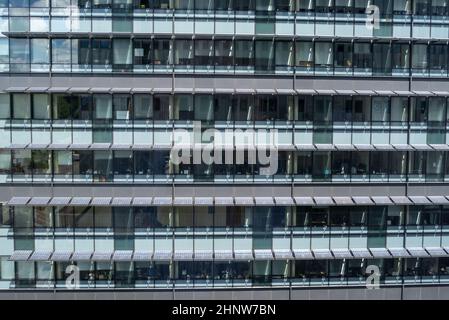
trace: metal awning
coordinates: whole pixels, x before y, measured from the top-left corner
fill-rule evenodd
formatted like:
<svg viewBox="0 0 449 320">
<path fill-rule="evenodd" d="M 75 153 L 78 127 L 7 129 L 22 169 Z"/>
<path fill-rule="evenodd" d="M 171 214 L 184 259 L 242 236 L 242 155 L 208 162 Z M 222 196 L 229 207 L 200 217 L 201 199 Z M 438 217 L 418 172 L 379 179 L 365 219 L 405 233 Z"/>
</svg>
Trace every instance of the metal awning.
<svg viewBox="0 0 449 320">
<path fill-rule="evenodd" d="M 69 89 L 69 87 L 49 87 L 47 91 L 50 93 L 66 93 Z"/>
<path fill-rule="evenodd" d="M 354 145 L 350 144 L 335 144 L 336 149 L 339 151 L 351 151 L 355 150 L 355 149 Z"/>
<path fill-rule="evenodd" d="M 112 200 L 111 205 L 114 206 L 130 206 L 132 201 L 132 198 L 130 197 L 113 197 Z"/>
<path fill-rule="evenodd" d="M 396 94 L 392 91 L 388 90 L 375 90 L 375 91 L 377 95 L 386 96 L 392 96 Z"/>
<path fill-rule="evenodd" d="M 173 92 L 176 93 L 185 93 L 190 94 L 194 92 L 194 88 L 190 87 L 192 88 L 186 88 L 176 87 L 178 88 L 173 88 Z"/>
<path fill-rule="evenodd" d="M 132 261 L 133 253 L 133 251 L 131 250 L 115 250 L 112 256 L 112 260 L 115 261 Z"/>
<path fill-rule="evenodd" d="M 45 93 L 47 92 L 49 87 L 29 87 L 26 91 L 26 92 L 41 93 Z"/>
<path fill-rule="evenodd" d="M 131 88 L 129 87 L 116 87 L 109 90 L 113 93 L 129 93 L 131 92 Z"/>
<path fill-rule="evenodd" d="M 373 145 L 376 150 L 385 151 L 389 151 L 394 150 L 394 147 L 390 144 L 375 144 Z"/>
<path fill-rule="evenodd" d="M 193 204 L 193 198 L 191 197 L 175 197 L 173 201 L 173 205 L 178 206 L 192 206 Z"/>
<path fill-rule="evenodd" d="M 315 144 L 316 149 L 318 150 L 322 150 L 326 151 L 331 150 L 335 150 L 335 146 L 332 144 Z"/>
<path fill-rule="evenodd" d="M 388 248 L 389 251 L 392 256 L 397 258 L 402 257 L 408 257 L 409 255 L 409 254 L 405 248 L 401 247 L 391 247 L 393 248 Z"/>
<path fill-rule="evenodd" d="M 314 145 L 312 144 L 299 144 L 295 143 L 295 147 L 300 151 L 312 151 L 316 149 Z"/>
<path fill-rule="evenodd" d="M 89 91 L 91 89 L 88 87 L 71 87 L 67 90 L 71 93 L 84 93 Z"/>
<path fill-rule="evenodd" d="M 273 249 L 273 253 L 276 260 L 286 260 L 293 259 L 293 254 L 291 250 L 289 249 Z"/>
<path fill-rule="evenodd" d="M 354 205 L 354 203 L 351 197 L 333 197 L 333 199 L 337 205 L 346 205 L 344 206 L 350 205 Z"/>
<path fill-rule="evenodd" d="M 407 249 L 411 256 L 414 257 L 421 258 L 425 257 L 429 257 L 429 255 L 425 249 L 421 247 L 408 247 Z"/>
<path fill-rule="evenodd" d="M 217 94 L 234 94 L 235 90 L 232 88 L 215 88 L 214 91 Z"/>
<path fill-rule="evenodd" d="M 160 206 L 168 206 L 172 205 L 173 202 L 171 197 L 154 197 L 153 200 L 153 205 Z"/>
<path fill-rule="evenodd" d="M 76 143 L 78 144 L 72 144 L 68 145 L 68 147 L 69 149 L 74 150 L 78 150 L 89 149 L 91 145 L 92 144 L 80 144 Z M 67 148 L 67 145 L 66 147 L 63 149 Z"/>
<path fill-rule="evenodd" d="M 411 145 L 415 150 L 422 151 L 431 151 L 433 150 L 431 146 L 427 144 L 411 144 Z"/>
<path fill-rule="evenodd" d="M 75 251 L 72 256 L 72 260 L 75 261 L 88 261 L 90 260 L 92 256 L 92 252 L 90 251 Z"/>
<path fill-rule="evenodd" d="M 39 206 L 44 206 L 48 204 L 51 198 L 49 197 L 32 197 L 30 201 L 29 200 L 28 205 Z"/>
<path fill-rule="evenodd" d="M 255 197 L 255 202 L 257 206 L 274 206 L 274 201 L 272 197 Z"/>
<path fill-rule="evenodd" d="M 236 205 L 243 205 L 250 206 L 254 205 L 254 201 L 252 197 L 235 197 L 234 200 Z"/>
<path fill-rule="evenodd" d="M 434 150 L 441 151 L 445 151 L 449 150 L 449 145 L 445 144 L 430 144 L 430 147 L 434 149 Z"/>
<path fill-rule="evenodd" d="M 252 260 L 254 259 L 252 250 L 234 250 L 234 254 L 235 260 L 246 260 L 244 261 Z"/>
<path fill-rule="evenodd" d="M 232 206 L 234 205 L 234 201 L 232 197 L 215 197 L 215 205 L 218 206 Z"/>
<path fill-rule="evenodd" d="M 317 92 L 315 90 L 311 89 L 296 89 L 296 92 L 300 95 L 315 95 Z"/>
<path fill-rule="evenodd" d="M 432 91 L 433 94 L 439 96 L 449 96 L 449 91 Z"/>
<path fill-rule="evenodd" d="M 370 248 L 371 253 L 374 258 L 387 258 L 392 257 L 387 249 L 387 248 Z"/>
<path fill-rule="evenodd" d="M 135 197 L 134 199 L 133 197 L 132 205 L 135 206 L 150 206 L 152 202 L 152 198 L 150 197 Z"/>
<path fill-rule="evenodd" d="M 429 254 L 432 257 L 444 257 L 448 255 L 444 250 L 443 248 L 439 247 L 426 247 L 425 249 Z"/>
<path fill-rule="evenodd" d="M 152 88 L 132 88 L 131 91 L 133 93 L 137 93 L 148 94 L 152 92 Z"/>
<path fill-rule="evenodd" d="M 237 94 L 255 94 L 255 90 L 254 89 L 244 88 L 236 88 L 235 91 Z"/>
<path fill-rule="evenodd" d="M 256 93 L 259 94 L 275 94 L 277 90 L 269 88 L 264 88 L 262 89 L 256 89 Z"/>
<path fill-rule="evenodd" d="M 367 95 L 371 96 L 372 95 L 376 95 L 376 93 L 372 90 L 354 90 L 360 95 Z"/>
<path fill-rule="evenodd" d="M 9 258 L 9 260 L 14 261 L 27 261 L 31 254 L 32 254 L 32 250 L 15 250 Z"/>
<path fill-rule="evenodd" d="M 111 144 L 109 143 L 92 143 L 89 148 L 89 149 L 96 150 L 108 150 L 111 146 Z"/>
<path fill-rule="evenodd" d="M 131 148 L 133 146 L 130 144 L 112 144 L 110 147 L 111 149 L 116 150 L 127 150 Z"/>
<path fill-rule="evenodd" d="M 359 151 L 370 151 L 375 150 L 374 146 L 369 144 L 354 144 L 355 148 Z"/>
<path fill-rule="evenodd" d="M 66 150 L 69 146 L 69 144 L 55 143 L 53 143 L 49 145 L 49 149 L 60 150 Z M 81 149 L 83 148 L 78 148 Z M 77 147 L 76 149 L 78 149 Z"/>
<path fill-rule="evenodd" d="M 91 205 L 94 206 L 106 206 L 110 205 L 112 198 L 110 197 L 94 197 L 91 202 Z"/>
<path fill-rule="evenodd" d="M 408 144 L 392 144 L 394 148 L 398 151 L 406 151 L 413 150 L 413 147 Z"/>
<path fill-rule="evenodd" d="M 319 206 L 331 205 L 335 205 L 334 204 L 332 197 L 314 197 L 314 199 L 315 203 Z"/>
<path fill-rule="evenodd" d="M 336 89 L 338 90 L 334 90 L 336 91 L 338 95 L 354 95 L 357 93 L 353 90 L 342 90 Z"/>
<path fill-rule="evenodd" d="M 350 250 L 354 258 L 371 258 L 372 256 L 370 252 L 367 248 L 351 248 Z"/>
<path fill-rule="evenodd" d="M 320 95 L 335 95 L 336 93 L 336 91 L 331 89 L 317 89 L 316 92 Z"/>
<path fill-rule="evenodd" d="M 21 93 L 26 91 L 29 88 L 27 87 L 9 87 L 4 91 L 9 92 L 17 92 Z"/>
<path fill-rule="evenodd" d="M 413 92 L 409 91 L 393 91 L 399 96 L 413 96 L 414 94 Z"/>
<path fill-rule="evenodd" d="M 356 204 L 361 205 L 370 205 L 374 204 L 370 197 L 366 196 L 355 196 L 357 197 L 353 197 L 353 200 Z"/>
<path fill-rule="evenodd" d="M 149 261 L 152 259 L 153 253 L 152 251 L 134 251 L 133 256 L 133 261 Z"/>
<path fill-rule="evenodd" d="M 393 203 L 389 197 L 385 196 L 373 196 L 372 199 L 376 205 L 391 205 Z"/>
<path fill-rule="evenodd" d="M 194 200 L 195 205 L 198 206 L 213 206 L 214 202 L 214 201 L 213 197 L 195 197 Z"/>
<path fill-rule="evenodd" d="M 89 89 L 89 92 L 94 93 L 109 93 L 111 90 L 111 88 L 105 87 L 94 87 Z"/>
<path fill-rule="evenodd" d="M 293 249 L 294 254 L 295 258 L 295 259 L 300 260 L 304 260 L 313 259 L 314 257 L 311 250 L 305 249 Z"/>
<path fill-rule="evenodd" d="M 74 206 L 88 206 L 90 204 L 91 198 L 89 197 L 73 197 L 71 200 L 70 204 Z"/>
<path fill-rule="evenodd" d="M 432 96 L 433 94 L 429 91 L 421 91 L 413 90 L 413 93 L 417 94 L 415 95 L 424 96 Z"/>
<path fill-rule="evenodd" d="M 30 199 L 30 197 L 12 197 L 8 202 L 7 204 L 10 205 L 26 205 Z"/>
<path fill-rule="evenodd" d="M 391 200 L 397 205 L 405 205 L 412 204 L 411 200 L 408 197 L 404 196 L 390 196 Z"/>
<path fill-rule="evenodd" d="M 428 199 L 434 204 L 443 204 L 441 205 L 449 204 L 449 200 L 443 196 L 428 196 Z"/>
<path fill-rule="evenodd" d="M 310 206 L 314 205 L 314 202 L 312 197 L 294 197 L 296 204 L 302 206 Z"/>
<path fill-rule="evenodd" d="M 275 202 L 277 206 L 291 206 L 295 204 L 295 203 L 292 197 L 275 197 Z"/>
<path fill-rule="evenodd" d="M 27 146 L 27 149 L 38 149 L 38 150 L 42 149 L 46 149 L 48 148 L 48 144 L 36 144 L 32 143 Z"/>
<path fill-rule="evenodd" d="M 71 261 L 72 251 L 54 251 L 51 257 L 51 260 L 54 261 Z"/>
<path fill-rule="evenodd" d="M 175 250 L 173 257 L 174 260 L 188 261 L 193 260 L 193 251 L 191 250 Z"/>
<path fill-rule="evenodd" d="M 233 254 L 232 250 L 215 250 L 214 252 L 214 256 L 215 260 L 232 260 L 233 258 Z"/>
<path fill-rule="evenodd" d="M 71 197 L 54 197 L 50 200 L 49 205 L 54 206 L 65 206 L 69 204 L 71 200 Z"/>
<path fill-rule="evenodd" d="M 113 254 L 113 251 L 94 251 L 93 255 L 92 256 L 91 260 L 96 261 L 110 261 Z"/>
<path fill-rule="evenodd" d="M 52 251 L 41 251 L 37 250 L 33 252 L 29 258 L 29 261 L 49 261 L 52 254 Z"/>
<path fill-rule="evenodd" d="M 198 250 L 194 251 L 194 259 L 200 261 L 208 261 L 213 260 L 213 251 L 211 250 Z"/>
<path fill-rule="evenodd" d="M 328 249 L 313 249 L 313 254 L 316 260 L 317 259 L 332 259 L 334 258 L 331 251 Z"/>
<path fill-rule="evenodd" d="M 173 255 L 173 254 L 171 250 L 155 250 L 153 256 L 153 260 L 160 261 L 164 261 L 171 260 Z"/>
<path fill-rule="evenodd" d="M 273 254 L 272 250 L 268 249 L 255 249 L 254 252 L 254 256 L 256 260 L 272 260 L 273 258 Z"/>
<path fill-rule="evenodd" d="M 276 92 L 280 95 L 293 95 L 297 92 L 293 89 L 279 88 L 280 89 L 276 89 Z"/>
<path fill-rule="evenodd" d="M 331 250 L 335 258 L 340 259 L 353 258 L 353 257 L 350 250 L 347 248 L 336 248 Z"/>
<path fill-rule="evenodd" d="M 424 196 L 409 196 L 409 199 L 415 204 L 420 205 L 431 204 L 430 200 L 428 199 Z"/>
</svg>

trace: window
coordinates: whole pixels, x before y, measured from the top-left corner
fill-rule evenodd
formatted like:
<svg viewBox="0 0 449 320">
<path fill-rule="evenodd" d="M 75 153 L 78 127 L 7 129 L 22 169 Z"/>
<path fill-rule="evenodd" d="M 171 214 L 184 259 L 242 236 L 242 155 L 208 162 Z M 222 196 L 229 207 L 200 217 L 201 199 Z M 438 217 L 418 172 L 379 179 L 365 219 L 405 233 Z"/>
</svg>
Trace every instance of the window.
<svg viewBox="0 0 449 320">
<path fill-rule="evenodd" d="M 171 65 L 172 63 L 171 44 L 170 40 L 155 40 L 154 43 L 154 54 L 153 61 L 154 65 Z"/>
<path fill-rule="evenodd" d="M 255 70 L 260 71 L 270 71 L 274 70 L 274 65 L 273 63 L 275 46 L 274 48 L 274 41 L 255 40 L 255 53 L 256 51 L 255 60 Z"/>
<path fill-rule="evenodd" d="M 200 11 L 210 11 L 214 10 L 214 0 L 195 0 L 195 10 Z M 218 8 L 222 10 L 223 10 L 224 7 L 228 8 L 226 5 L 227 4 L 226 2 L 228 1 L 219 1 L 219 3 L 217 5 L 217 10 Z"/>
<path fill-rule="evenodd" d="M 392 48 L 393 56 L 393 61 L 392 61 L 394 70 L 395 69 L 399 69 L 406 70 L 408 71 L 410 54 L 409 55 L 410 48 L 408 44 L 401 44 L 395 43 Z"/>
<path fill-rule="evenodd" d="M 325 180 L 329 178 L 330 178 L 331 172 L 331 153 L 329 152 L 315 152 L 313 155 L 313 176 L 314 180 Z"/>
<path fill-rule="evenodd" d="M 111 181 L 112 179 L 113 167 L 112 169 L 113 163 L 112 152 L 108 151 L 94 151 L 94 181 L 101 182 Z"/>
<path fill-rule="evenodd" d="M 34 94 L 32 95 L 33 103 L 33 119 L 50 119 L 51 117 L 50 112 L 49 95 L 45 94 Z"/>
<path fill-rule="evenodd" d="M 371 69 L 372 67 L 372 58 L 371 45 L 368 43 L 354 43 L 353 63 L 355 70 L 360 69 L 364 70 L 367 69 Z"/>
<path fill-rule="evenodd" d="M 117 71 L 124 71 L 129 70 L 132 64 L 132 58 L 133 60 L 132 51 L 132 44 L 131 40 L 127 39 L 113 39 L 113 53 L 114 69 Z M 105 59 L 105 64 L 109 63 L 109 60 Z M 94 53 L 95 55 L 95 50 Z"/>
<path fill-rule="evenodd" d="M 276 42 L 276 46 L 275 63 L 276 69 L 281 70 L 287 69 L 289 67 L 293 66 L 294 62 L 294 51 L 293 42 L 287 41 L 278 41 Z"/>
<path fill-rule="evenodd" d="M 28 39 L 16 38 L 9 39 L 10 43 L 10 71 L 15 72 L 24 72 L 29 71 L 30 55 L 30 47 Z"/>
<path fill-rule="evenodd" d="M 131 101 L 131 97 L 130 95 L 120 94 L 115 94 L 117 95 L 113 95 L 113 99 L 114 117 L 115 120 L 127 120 L 131 119 L 131 110 L 132 106 Z"/>
<path fill-rule="evenodd" d="M 31 39 L 31 63 L 36 67 L 40 65 L 41 67 L 44 65 L 48 65 L 50 61 L 49 60 L 49 53 L 50 49 L 49 46 L 49 40 L 47 39 Z M 43 69 L 44 72 L 47 69 Z"/>
<path fill-rule="evenodd" d="M 214 119 L 217 121 L 231 121 L 232 119 L 232 113 L 233 99 L 232 95 L 214 95 L 214 104 L 215 108 L 214 113 Z"/>
<path fill-rule="evenodd" d="M 175 43 L 174 60 L 174 64 L 177 65 L 189 66 L 193 66 L 194 62 L 193 49 L 193 41 L 191 40 L 176 40 Z"/>
<path fill-rule="evenodd" d="M 133 156 L 131 151 L 115 151 L 114 154 L 114 175 L 118 178 L 125 176 L 131 176 L 132 178 L 133 172 Z"/>
<path fill-rule="evenodd" d="M 249 40 L 235 40 L 235 64 L 236 68 L 245 69 L 245 67 L 253 67 L 254 65 L 254 59 L 253 42 Z"/>
<path fill-rule="evenodd" d="M 432 0 L 431 7 L 431 12 L 432 16 L 447 16 L 448 14 L 448 4 L 447 0 Z"/>
<path fill-rule="evenodd" d="M 314 63 L 314 57 L 313 42 L 309 41 L 300 41 L 296 42 L 296 66 L 304 68 L 308 68 L 313 67 Z"/>
<path fill-rule="evenodd" d="M 152 64 L 152 56 L 151 58 L 152 50 L 152 42 L 151 40 L 147 40 L 135 39 L 134 42 L 134 65 L 148 65 Z"/>
<path fill-rule="evenodd" d="M 414 5 L 414 10 L 413 14 L 416 15 L 421 15 L 425 16 L 430 14 L 430 2 L 432 1 L 426 0 L 415 0 L 413 1 Z"/>
<path fill-rule="evenodd" d="M 110 207 L 95 207 L 94 210 L 95 224 L 95 228 L 112 228 L 112 208 Z"/>
<path fill-rule="evenodd" d="M 94 65 L 103 66 L 107 65 L 112 64 L 111 55 L 111 40 L 101 39 L 93 39 L 92 42 L 92 64 Z"/>
<path fill-rule="evenodd" d="M 429 47 L 429 66 L 430 70 L 439 70 L 444 71 L 446 72 L 448 68 L 448 49 L 446 45 L 438 44 L 430 44 Z"/>
<path fill-rule="evenodd" d="M 30 95 L 28 94 L 14 94 L 13 93 L 12 98 L 13 119 L 31 119 L 31 106 Z"/>
<path fill-rule="evenodd" d="M 218 66 L 233 66 L 234 62 L 233 61 L 233 41 L 231 40 L 216 40 L 215 43 L 215 65 Z"/>
<path fill-rule="evenodd" d="M 387 43 L 373 43 L 373 65 L 374 73 L 380 75 L 387 75 L 391 74 L 391 45 Z"/>
<path fill-rule="evenodd" d="M 351 43 L 336 43 L 335 46 L 335 67 L 338 68 L 352 68 L 352 47 Z"/>
<path fill-rule="evenodd" d="M 214 120 L 213 119 L 214 113 L 214 106 L 213 101 L 214 103 L 213 97 L 210 95 L 195 95 L 195 120 L 210 121 Z"/>
<path fill-rule="evenodd" d="M 151 175 L 153 171 L 152 166 L 152 153 L 148 151 L 135 151 L 134 154 L 134 174 L 138 176 L 142 176 Z"/>
<path fill-rule="evenodd" d="M 412 64 L 412 68 L 416 70 L 424 70 L 428 68 L 427 49 L 427 45 L 423 44 L 414 44 L 413 47 Z"/>
<path fill-rule="evenodd" d="M 51 152 L 51 151 L 36 150 L 32 150 L 32 152 L 33 174 L 37 176 L 40 175 L 47 175 L 51 174 L 52 167 Z"/>
<path fill-rule="evenodd" d="M 151 95 L 139 94 L 134 94 L 133 99 L 134 119 L 138 120 L 151 119 L 153 118 L 153 104 L 152 97 Z"/>
<path fill-rule="evenodd" d="M 198 66 L 210 66 L 214 65 L 213 58 L 214 60 L 214 44 L 212 40 L 196 40 L 195 43 L 195 65 Z"/>
<path fill-rule="evenodd" d="M 0 150 L 0 181 L 4 182 L 5 181 L 7 176 L 10 174 L 11 170 L 11 152 L 8 150 Z"/>
<path fill-rule="evenodd" d="M 12 157 L 12 171 L 14 175 L 27 175 L 31 174 L 32 168 L 31 163 L 31 150 L 13 150 L 11 151 Z"/>
<path fill-rule="evenodd" d="M 332 67 L 333 59 L 333 52 L 332 43 L 330 42 L 316 42 L 315 45 L 315 67 Z"/>
<path fill-rule="evenodd" d="M 35 207 L 34 210 L 34 224 L 36 228 L 52 228 L 53 226 L 53 211 L 52 207 Z"/>
<path fill-rule="evenodd" d="M 161 95 L 157 94 L 153 96 L 154 116 L 154 120 L 168 120 L 169 118 L 170 112 L 169 114 L 170 108 L 170 96 L 168 95 Z"/>
</svg>

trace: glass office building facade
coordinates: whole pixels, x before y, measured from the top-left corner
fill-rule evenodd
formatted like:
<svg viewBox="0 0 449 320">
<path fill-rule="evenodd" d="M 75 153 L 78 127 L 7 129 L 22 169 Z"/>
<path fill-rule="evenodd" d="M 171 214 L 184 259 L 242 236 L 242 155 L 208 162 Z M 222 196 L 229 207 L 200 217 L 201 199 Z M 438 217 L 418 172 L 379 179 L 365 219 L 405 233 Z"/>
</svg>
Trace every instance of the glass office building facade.
<svg viewBox="0 0 449 320">
<path fill-rule="evenodd" d="M 218 291 L 287 292 L 290 299 L 299 292 L 365 289 L 372 265 L 378 267 L 381 290 L 419 288 L 442 290 L 449 285 L 449 3 L 445 0 L 185 0 L 0 0 L 0 293 L 67 291 L 68 266 L 79 270 L 79 285 L 74 292 L 183 292 Z M 214 155 L 235 159 L 245 149 L 243 162 L 195 163 L 193 151 L 186 162 L 175 163 L 172 152 L 180 130 L 201 146 L 214 144 Z M 276 173 L 268 174 L 266 165 L 250 160 L 253 150 L 248 145 L 269 146 L 276 150 Z M 372 27 L 368 8 L 378 7 L 378 26 Z M 230 141 L 220 141 L 217 135 L 235 132 Z M 200 134 L 214 128 L 215 132 L 209 137 Z"/>
</svg>

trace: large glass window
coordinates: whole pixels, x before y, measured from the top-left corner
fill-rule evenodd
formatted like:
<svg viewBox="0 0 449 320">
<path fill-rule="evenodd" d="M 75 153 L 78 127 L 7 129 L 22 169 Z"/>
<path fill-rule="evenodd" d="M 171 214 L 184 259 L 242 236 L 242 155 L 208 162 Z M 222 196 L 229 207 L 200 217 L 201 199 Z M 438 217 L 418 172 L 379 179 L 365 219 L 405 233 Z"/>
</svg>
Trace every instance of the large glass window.
<svg viewBox="0 0 449 320">
<path fill-rule="evenodd" d="M 10 72 L 26 72 L 30 70 L 30 65 L 29 67 L 30 59 L 30 48 L 29 39 L 25 38 L 11 38 L 9 43 L 10 53 L 9 51 L 10 57 Z"/>
<path fill-rule="evenodd" d="M 254 51 L 253 42 L 249 40 L 235 40 L 235 62 L 234 62 L 237 69 L 242 70 L 246 70 L 254 66 Z"/>
<path fill-rule="evenodd" d="M 30 95 L 28 94 L 21 94 L 17 93 L 12 95 L 12 101 L 13 119 L 30 119 L 31 117 L 31 102 Z"/>
</svg>

